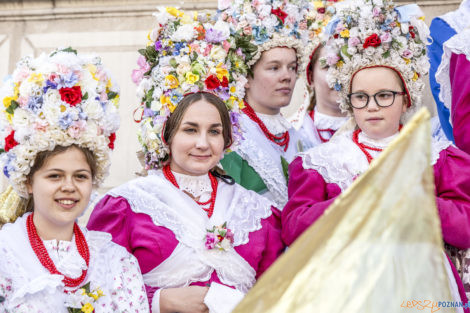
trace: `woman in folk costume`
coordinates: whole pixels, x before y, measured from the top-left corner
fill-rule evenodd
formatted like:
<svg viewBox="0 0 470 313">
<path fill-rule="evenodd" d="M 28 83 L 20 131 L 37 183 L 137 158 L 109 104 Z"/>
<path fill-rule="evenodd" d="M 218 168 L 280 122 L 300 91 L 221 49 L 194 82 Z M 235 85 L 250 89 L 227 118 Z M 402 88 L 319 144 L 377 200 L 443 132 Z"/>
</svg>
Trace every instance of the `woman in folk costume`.
<svg viewBox="0 0 470 313">
<path fill-rule="evenodd" d="M 207 14 L 189 15 L 174 8 L 166 8 L 155 14 L 158 25 L 150 34 L 151 42 L 139 62 L 141 69 L 134 72 L 135 81 L 140 81 L 138 92 L 142 100 L 143 113 L 140 123 L 139 140 L 143 147 L 148 175 L 134 180 L 112 190 L 98 203 L 91 216 L 88 227 L 110 232 L 115 242 L 125 247 L 137 257 L 142 271 L 152 312 L 228 312 L 253 285 L 258 277 L 274 262 L 284 248 L 280 238 L 280 214 L 267 199 L 234 183 L 231 178 L 220 174 L 217 164 L 228 147 L 240 139 L 238 132 L 239 106 L 243 104 L 243 82 L 234 63 L 225 62 L 226 57 L 239 58 L 232 52 L 228 26 L 223 20 L 213 23 Z"/>
<path fill-rule="evenodd" d="M 305 56 L 307 59 L 306 76 L 311 99 L 310 100 L 309 114 L 314 123 L 314 137 L 315 145 L 328 142 L 334 134 L 349 118 L 346 113 L 341 110 L 339 106 L 339 94 L 334 88 L 330 88 L 326 79 L 326 74 L 328 69 L 328 65 L 324 60 L 326 56 L 326 50 L 322 41 L 323 31 L 326 26 L 336 11 L 337 0 L 314 1 L 314 7 L 308 18 L 313 20 L 309 27 L 309 35 L 310 41 Z"/>
<path fill-rule="evenodd" d="M 29 201 L 27 212 L 13 222 L 5 224 L 0 233 L 0 312 L 148 312 L 148 305 L 143 282 L 137 260 L 122 247 L 112 242 L 109 234 L 85 229 L 78 226 L 75 221 L 87 207 L 93 187 L 97 186 L 106 176 L 116 132 L 119 126 L 118 103 L 118 91 L 97 55 L 80 56 L 69 47 L 35 59 L 27 57 L 20 61 L 11 78 L 6 82 L 1 91 L 1 98 L 5 107 L 1 114 L 1 142 L 3 170 L 11 185 L 22 199 L 17 205 Z M 6 208 L 14 213 L 18 208 Z"/>
<path fill-rule="evenodd" d="M 443 87 L 441 82 L 437 81 L 437 74 L 438 70 L 441 66 L 442 61 L 449 58 L 449 55 L 444 56 L 444 44 L 455 35 L 461 33 L 470 26 L 470 0 L 462 0 L 458 9 L 437 17 L 432 20 L 430 27 L 430 33 L 432 40 L 430 44 L 427 48 L 427 51 L 430 62 L 429 80 L 432 93 L 435 101 L 440 124 L 447 138 L 455 142 L 460 149 L 465 149 L 457 143 L 461 138 L 454 140 L 453 125 L 452 118 L 450 114 L 450 106 L 446 105 L 440 94 Z M 466 72 L 462 71 L 458 74 Z M 458 138 L 461 134 L 457 134 Z"/>
<path fill-rule="evenodd" d="M 280 114 L 280 109 L 290 103 L 303 55 L 303 48 L 307 40 L 307 13 L 311 4 L 306 1 L 297 0 L 293 1 L 269 0 L 253 1 L 238 0 L 234 1 L 219 1 L 219 20 L 230 23 L 230 31 L 237 47 L 235 65 L 242 68 L 247 81 L 245 87 L 245 108 L 243 108 L 240 123 L 244 141 L 221 161 L 225 171 L 244 187 L 257 192 L 274 201 L 280 209 L 287 202 L 287 164 L 292 161 L 296 153 L 313 146 L 309 134 L 313 134 L 312 120 L 306 115 L 302 128 L 298 131 Z"/>
<path fill-rule="evenodd" d="M 420 18 L 421 12 L 418 6 L 395 7 L 391 1 L 353 1 L 339 11 L 337 16 L 330 26 L 332 31 L 327 47 L 331 49 L 326 56 L 330 66 L 328 74 L 330 85 L 336 86 L 341 96 L 341 108 L 351 113 L 358 125 L 355 130 L 339 134 L 329 142 L 318 146 L 297 157 L 290 165 L 289 200 L 282 214 L 283 238 L 288 246 L 308 227 L 318 219 L 339 194 L 351 184 L 356 177 L 367 170 L 370 162 L 397 136 L 402 123 L 421 103 L 421 95 L 424 84 L 422 80 L 429 67 L 425 52 L 428 29 Z M 447 142 L 432 140 L 432 157 L 435 176 L 436 200 L 441 220 L 443 237 L 446 243 L 459 249 L 470 248 L 470 176 L 462 169 L 470 168 L 470 156 Z M 462 301 L 466 299 L 460 279 L 452 265 L 455 276 L 454 285 L 460 292 Z"/>
<path fill-rule="evenodd" d="M 445 107 L 450 113 L 449 121 L 452 126 L 452 134 L 457 147 L 470 154 L 470 139 L 468 135 L 470 132 L 470 26 L 444 43 L 444 51 L 441 63 L 436 73 L 436 80 L 440 85 L 440 92 L 439 96 Z M 470 6 L 469 8 L 469 18 L 470 16 Z"/>
</svg>

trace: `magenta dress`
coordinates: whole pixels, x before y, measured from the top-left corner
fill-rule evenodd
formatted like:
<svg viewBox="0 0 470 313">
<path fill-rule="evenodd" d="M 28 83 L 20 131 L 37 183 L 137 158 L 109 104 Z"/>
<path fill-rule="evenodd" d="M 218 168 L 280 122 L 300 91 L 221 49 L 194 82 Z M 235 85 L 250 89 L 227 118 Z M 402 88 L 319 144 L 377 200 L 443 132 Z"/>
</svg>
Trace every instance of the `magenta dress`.
<svg viewBox="0 0 470 313">
<path fill-rule="evenodd" d="M 280 212 L 266 199 L 238 185 L 228 185 L 220 180 L 213 217 L 209 219 L 204 211 L 187 195 L 175 187 L 164 178 L 160 170 L 156 174 L 134 180 L 109 192 L 96 206 L 87 225 L 88 229 L 109 232 L 113 237 L 113 241 L 124 247 L 137 258 L 142 272 L 150 304 L 156 291 L 162 288 L 176 288 L 190 285 L 205 286 L 214 282 L 234 288 L 245 293 L 285 249 L 280 236 Z M 232 253 L 223 260 L 212 259 L 204 246 L 204 238 L 209 225 L 220 225 L 227 221 L 227 226 L 234 234 L 235 240 Z M 241 273 L 226 274 L 240 263 Z M 194 271 L 176 273 L 181 268 L 194 268 Z M 181 216 L 175 211 L 184 211 Z M 192 231 L 195 235 L 191 239 Z M 219 256 L 225 257 L 223 252 Z"/>
<path fill-rule="evenodd" d="M 452 54 L 450 61 L 450 67 L 449 72 L 452 89 L 452 101 L 451 118 L 455 143 L 457 147 L 470 154 L 470 72 L 470 62 L 465 54 Z"/>
<path fill-rule="evenodd" d="M 364 154 L 351 139 L 351 133 L 342 136 L 336 140 L 321 145 L 296 158 L 289 166 L 289 179 L 288 190 L 289 200 L 282 212 L 282 236 L 287 246 L 291 244 L 311 225 L 318 219 L 333 202 L 337 196 L 351 184 L 358 175 L 367 170 L 368 163 Z M 470 155 L 444 142 L 433 142 L 432 157 L 435 179 L 437 205 L 441 222 L 443 237 L 445 242 L 460 249 L 470 249 Z M 461 298 L 466 300 L 465 294 L 461 280 L 453 266 L 454 276 L 458 285 Z M 381 147 L 379 142 L 368 142 L 360 136 L 358 141 L 383 149 L 394 138 L 390 138 Z M 373 157 L 377 157 L 380 152 L 372 152 Z M 310 165 L 316 163 L 318 169 L 313 169 Z"/>
</svg>

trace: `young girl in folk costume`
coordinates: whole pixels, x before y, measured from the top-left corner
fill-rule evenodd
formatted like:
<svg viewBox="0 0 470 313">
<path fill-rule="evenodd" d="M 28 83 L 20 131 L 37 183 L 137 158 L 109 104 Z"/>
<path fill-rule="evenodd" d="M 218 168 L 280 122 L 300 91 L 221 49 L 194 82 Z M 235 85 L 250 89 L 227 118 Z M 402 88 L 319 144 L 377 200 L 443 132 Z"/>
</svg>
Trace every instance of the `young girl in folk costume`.
<svg viewBox="0 0 470 313">
<path fill-rule="evenodd" d="M 332 51 L 326 57 L 330 61 L 328 74 L 329 82 L 340 90 L 341 108 L 351 113 L 357 124 L 357 129 L 337 135 L 329 142 L 318 146 L 297 157 L 290 165 L 289 200 L 282 213 L 283 237 L 287 244 L 291 244 L 304 230 L 317 220 L 342 191 L 348 188 L 356 177 L 367 170 L 370 162 L 397 136 L 400 128 L 407 115 L 421 105 L 421 93 L 424 86 L 422 79 L 429 68 L 424 48 L 429 30 L 419 17 L 421 12 L 417 6 L 396 7 L 389 1 L 356 1 L 340 10 L 332 25 L 331 39 L 328 44 Z M 434 167 L 437 205 L 442 225 L 443 238 L 446 243 L 460 249 L 470 248 L 470 176 L 462 169 L 470 168 L 470 156 L 452 146 L 447 142 L 432 140 L 432 163 Z M 455 274 L 454 287 L 460 291 L 462 301 L 466 300 L 459 277 Z"/>
<path fill-rule="evenodd" d="M 330 0 L 314 1 L 314 7 L 308 17 L 314 21 L 310 23 L 309 30 L 309 36 L 310 40 L 305 57 L 307 58 L 306 75 L 309 90 L 311 95 L 309 113 L 314 123 L 314 139 L 315 145 L 328 142 L 334 134 L 349 118 L 346 113 L 339 108 L 339 94 L 334 88 L 330 88 L 326 80 L 326 74 L 328 69 L 328 65 L 324 60 L 326 56 L 326 50 L 322 41 L 324 29 L 336 11 L 335 5 L 338 1 Z"/>
<path fill-rule="evenodd" d="M 221 161 L 225 171 L 244 187 L 257 192 L 274 201 L 280 209 L 287 202 L 287 165 L 293 158 L 296 153 L 312 146 L 308 133 L 314 134 L 310 117 L 305 118 L 303 127 L 297 132 L 280 113 L 280 109 L 288 105 L 292 96 L 307 39 L 307 22 L 306 17 L 311 4 L 307 1 L 277 1 L 264 0 L 260 1 L 219 1 L 219 18 L 230 23 L 230 30 L 237 49 L 234 54 L 230 56 L 236 67 L 241 67 L 246 77 L 245 92 L 245 106 L 240 121 L 244 141 Z"/>
<path fill-rule="evenodd" d="M 25 58 L 20 61 L 10 80 L 6 82 L 1 91 L 1 98 L 5 107 L 1 114 L 1 142 L 3 170 L 13 188 L 23 200 L 30 199 L 29 211 L 11 223 L 5 224 L 0 232 L 0 312 L 149 312 L 141 273 L 136 259 L 123 248 L 111 241 L 111 235 L 101 232 L 89 231 L 78 226 L 75 221 L 87 207 L 93 187 L 98 185 L 106 176 L 116 131 L 119 127 L 118 102 L 118 91 L 97 56 L 78 56 L 74 50 L 69 48 L 53 52 L 48 56 L 44 54 L 35 59 Z"/>
<path fill-rule="evenodd" d="M 280 214 L 267 199 L 234 183 L 229 177 L 221 175 L 217 165 L 224 152 L 234 141 L 238 141 L 238 111 L 243 99 L 243 85 L 234 63 L 224 62 L 230 47 L 228 24 L 221 21 L 213 24 L 207 14 L 189 15 L 173 8 L 167 8 L 155 14 L 159 26 L 150 33 L 151 43 L 142 53 L 146 56 L 139 62 L 142 68 L 133 73 L 137 81 L 141 79 L 138 90 L 142 100 L 143 113 L 140 123 L 139 140 L 143 146 L 148 175 L 111 190 L 96 206 L 90 218 L 88 227 L 111 232 L 114 241 L 125 247 L 137 257 L 143 273 L 152 312 L 228 312 L 253 285 L 258 277 L 272 264 L 284 248 L 280 238 Z"/>
</svg>

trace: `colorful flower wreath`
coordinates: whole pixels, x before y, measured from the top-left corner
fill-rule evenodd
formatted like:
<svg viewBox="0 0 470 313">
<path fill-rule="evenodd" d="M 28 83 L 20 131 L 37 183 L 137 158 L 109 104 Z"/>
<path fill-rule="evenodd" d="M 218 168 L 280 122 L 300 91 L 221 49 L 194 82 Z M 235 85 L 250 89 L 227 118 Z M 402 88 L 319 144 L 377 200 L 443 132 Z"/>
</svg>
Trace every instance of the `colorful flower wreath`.
<svg viewBox="0 0 470 313">
<path fill-rule="evenodd" d="M 52 151 L 57 145 L 68 146 L 74 144 L 89 149 L 94 153 L 98 166 L 94 183 L 98 184 L 104 180 L 109 166 L 109 154 L 114 147 L 115 133 L 119 127 L 119 115 L 118 110 L 119 90 L 102 64 L 99 57 L 92 55 L 78 55 L 74 49 L 57 50 L 49 55 L 43 54 L 37 58 L 25 57 L 18 62 L 17 67 L 0 91 L 0 98 L 3 105 L 0 115 L 0 150 L 4 173 L 20 196 L 27 198 L 26 179 L 38 153 L 47 150 Z"/>
<path fill-rule="evenodd" d="M 319 48 L 322 43 L 323 36 L 323 32 L 325 28 L 329 22 L 336 12 L 336 4 L 343 0 L 323 0 L 319 1 L 313 1 L 313 8 L 309 12 L 307 17 L 308 33 L 308 38 L 309 42 L 306 48 L 306 52 L 304 56 L 304 60 L 306 72 L 306 76 L 309 88 L 311 84 L 310 77 L 310 73 L 311 61 L 315 51 Z"/>
<path fill-rule="evenodd" d="M 328 55 L 320 62 L 325 62 L 329 67 L 327 78 L 329 85 L 340 93 L 340 107 L 346 111 L 352 111 L 347 102 L 347 95 L 350 91 L 352 77 L 361 69 L 373 66 L 386 66 L 395 70 L 402 78 L 412 110 L 408 109 L 407 116 L 411 115 L 415 109 L 421 105 L 422 91 L 424 87 L 423 77 L 428 73 L 429 65 L 426 53 L 426 45 L 429 35 L 429 30 L 423 20 L 423 14 L 419 7 L 414 4 L 397 7 L 389 0 L 344 1 L 333 20 L 329 23 L 325 32 L 330 37 L 327 45 L 329 49 Z"/>
<path fill-rule="evenodd" d="M 230 29 L 228 23 L 221 21 L 215 22 L 212 16 L 207 13 L 199 13 L 190 14 L 171 7 L 161 8 L 154 15 L 158 24 L 149 34 L 149 45 L 144 49 L 139 50 L 141 55 L 138 62 L 140 68 L 133 71 L 132 76 L 133 81 L 138 85 L 137 94 L 141 102 L 141 109 L 136 121 L 140 123 L 138 138 L 145 154 L 146 169 L 160 168 L 168 158 L 169 152 L 168 147 L 162 139 L 162 132 L 165 122 L 186 94 L 198 92 L 209 92 L 214 94 L 224 101 L 229 111 L 232 122 L 232 138 L 235 143 L 241 139 L 241 133 L 238 122 L 239 111 L 243 106 L 245 78 L 248 69 L 244 63 L 243 57 L 240 51 L 234 49 L 234 40 L 230 35 Z"/>
<path fill-rule="evenodd" d="M 301 65 L 303 59 L 304 47 L 308 44 L 307 21 L 307 15 L 312 6 L 311 2 L 303 0 L 292 0 L 288 1 L 274 0 L 257 0 L 253 1 L 243 0 L 219 0 L 219 19 L 230 24 L 230 31 L 235 41 L 236 48 L 242 53 L 245 63 L 250 67 L 258 61 L 264 51 L 277 47 L 284 47 L 295 48 L 299 65 L 299 71 L 302 72 Z"/>
</svg>

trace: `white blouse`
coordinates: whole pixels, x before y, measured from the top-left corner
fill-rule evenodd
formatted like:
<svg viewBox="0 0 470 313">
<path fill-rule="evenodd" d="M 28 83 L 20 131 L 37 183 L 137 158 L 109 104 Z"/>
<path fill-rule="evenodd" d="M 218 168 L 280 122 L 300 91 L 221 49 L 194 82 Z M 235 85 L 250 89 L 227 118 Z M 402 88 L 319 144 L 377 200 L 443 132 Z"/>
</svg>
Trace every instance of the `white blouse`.
<svg viewBox="0 0 470 313">
<path fill-rule="evenodd" d="M 0 296 L 5 299 L 0 304 L 0 312 L 33 313 L 67 312 L 67 307 L 81 308 L 85 303 L 90 303 L 94 308 L 96 313 L 105 312 L 149 312 L 149 308 L 142 277 L 137 260 L 122 247 L 112 242 L 109 234 L 102 232 L 90 231 L 82 229 L 90 250 L 90 259 L 87 276 L 85 282 L 90 282 L 90 289 L 98 295 L 98 291 L 104 295 L 95 300 L 91 298 L 84 298 L 81 290 L 75 291 L 67 289 L 62 282 L 63 276 L 50 274 L 48 270 L 41 265 L 30 244 L 26 228 L 26 217 L 30 214 L 26 214 L 14 223 L 4 225 L 0 232 Z M 78 277 L 86 267 L 86 263 L 78 252 L 74 239 L 70 241 L 61 241 L 53 240 L 43 241 L 46 248 L 58 271 L 70 277 Z"/>
</svg>

